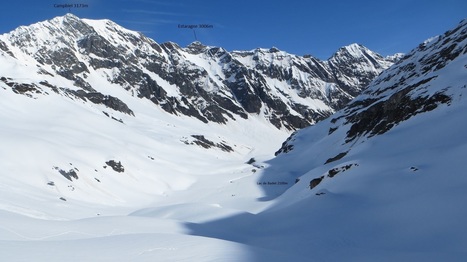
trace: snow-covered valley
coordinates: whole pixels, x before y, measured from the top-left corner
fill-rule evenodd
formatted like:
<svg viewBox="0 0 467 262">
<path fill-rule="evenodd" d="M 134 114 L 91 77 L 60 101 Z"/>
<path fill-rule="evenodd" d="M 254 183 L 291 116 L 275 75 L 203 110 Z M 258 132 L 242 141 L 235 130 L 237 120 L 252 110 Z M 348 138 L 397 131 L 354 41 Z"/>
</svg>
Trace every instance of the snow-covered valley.
<svg viewBox="0 0 467 262">
<path fill-rule="evenodd" d="M 241 250 L 242 245 L 203 237 L 190 236 L 186 223 L 199 223 L 242 213 L 256 213 L 266 208 L 270 203 L 256 199 L 266 196 L 263 188 L 257 186 L 264 168 L 245 163 L 253 157 L 258 160 L 271 158 L 288 134 L 267 124 L 249 120 L 239 120 L 231 125 L 206 124 L 192 118 L 175 116 L 155 111 L 153 106 L 129 95 L 126 101 L 137 113 L 135 117 L 116 112 L 112 115 L 123 123 L 103 115 L 99 109 L 86 103 L 78 103 L 55 94 L 34 99 L 14 93 L 4 83 L 1 89 L 1 121 L 0 136 L 2 141 L 0 186 L 2 218 L 1 235 L 2 246 L 0 256 L 3 261 L 25 260 L 60 261 L 70 256 L 75 260 L 152 261 L 157 257 L 162 261 L 177 261 L 181 258 L 207 260 Z M 193 143 L 200 134 L 210 141 L 231 147 L 233 151 L 226 151 L 218 147 L 205 148 Z M 123 172 L 116 171 L 106 163 L 112 160 L 122 165 Z M 80 255 L 68 253 L 79 245 Z M 98 250 L 108 249 L 107 255 Z M 147 242 L 140 246 L 135 241 Z"/>
<path fill-rule="evenodd" d="M 12 44 L 0 49 L 0 220 L 0 261 L 352 261 L 463 261 L 467 255 L 467 228 L 464 221 L 467 216 L 467 179 L 464 162 L 467 156 L 467 117 L 467 20 L 463 20 L 456 28 L 420 45 L 372 81 L 367 89 L 339 111 L 314 125 L 295 132 L 285 127 L 294 121 L 283 117 L 279 126 L 270 121 L 267 114 L 278 111 L 265 100 L 260 103 L 260 110 L 251 113 L 239 100 L 228 110 L 200 111 L 203 115 L 167 111 L 164 106 L 170 99 L 155 102 L 153 94 L 139 97 L 138 90 L 122 88 L 121 83 L 108 80 L 117 69 L 97 69 L 88 64 L 89 71 L 85 79 L 92 90 L 77 86 L 77 81 L 55 73 L 53 66 L 39 63 Z M 312 109 L 330 108 L 331 102 L 302 99 L 290 89 L 278 91 L 286 81 L 265 78 L 264 83 L 274 86 L 281 101 L 301 101 Z M 175 105 L 189 107 L 196 100 L 184 101 L 176 86 L 142 69 L 167 91 L 167 96 L 178 97 Z M 208 87 L 218 87 L 222 97 L 233 97 L 215 76 L 207 76 Z M 193 54 L 178 49 L 173 53 L 207 67 Z M 221 112 L 228 122 L 202 121 L 203 117 L 214 119 L 209 112 Z M 337 85 L 311 79 L 320 87 Z M 237 59 L 246 64 L 248 53 Z M 350 85 L 355 79 L 341 77 Z M 289 102 L 286 110 L 294 111 Z"/>
</svg>

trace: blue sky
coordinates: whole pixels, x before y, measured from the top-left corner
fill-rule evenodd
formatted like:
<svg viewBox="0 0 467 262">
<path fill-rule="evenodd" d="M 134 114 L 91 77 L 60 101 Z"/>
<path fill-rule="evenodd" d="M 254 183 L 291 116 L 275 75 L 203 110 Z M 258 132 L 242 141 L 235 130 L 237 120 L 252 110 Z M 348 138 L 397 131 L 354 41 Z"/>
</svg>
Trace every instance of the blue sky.
<svg viewBox="0 0 467 262">
<path fill-rule="evenodd" d="M 332 0 L 283 0 L 279 1 L 241 0 L 230 1 L 214 0 L 48 0 L 9 0 L 2 3 L 2 14 L 0 18 L 0 33 L 6 33 L 21 25 L 25 25 L 53 18 L 70 12 L 82 18 L 101 19 L 110 19 L 129 29 L 140 31 L 160 43 L 168 41 L 173 41 L 184 47 L 196 39 L 192 30 L 178 28 L 178 24 L 206 24 L 214 26 L 208 29 L 195 29 L 197 39 L 207 45 L 221 46 L 229 50 L 249 50 L 259 47 L 268 48 L 274 46 L 287 52 L 299 55 L 310 54 L 321 59 L 328 59 L 339 47 L 353 43 L 359 43 L 385 56 L 398 52 L 407 52 L 426 39 L 450 29 L 467 16 L 467 0 L 393 0 L 389 1 L 369 0 L 340 1 Z M 82 4 L 88 7 L 67 9 L 54 8 L 54 4 Z"/>
</svg>

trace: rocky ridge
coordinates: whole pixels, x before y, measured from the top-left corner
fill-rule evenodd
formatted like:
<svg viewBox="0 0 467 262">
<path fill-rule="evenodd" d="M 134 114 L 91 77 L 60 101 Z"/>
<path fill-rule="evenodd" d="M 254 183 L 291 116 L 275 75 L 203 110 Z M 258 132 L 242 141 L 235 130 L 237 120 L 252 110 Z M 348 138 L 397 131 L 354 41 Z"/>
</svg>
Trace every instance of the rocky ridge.
<svg viewBox="0 0 467 262">
<path fill-rule="evenodd" d="M 434 110 L 442 105 L 447 106 L 451 105 L 452 101 L 462 96 L 462 90 L 466 88 L 465 81 L 462 81 L 462 75 L 467 67 L 463 62 L 467 53 L 467 20 L 463 20 L 457 27 L 441 35 L 428 40 L 423 43 L 399 60 L 390 68 L 374 79 L 363 92 L 341 110 L 328 119 L 323 124 L 329 126 L 327 136 L 332 137 L 342 142 L 343 149 L 341 153 L 336 156 L 331 156 L 325 164 L 339 160 L 345 156 L 354 145 L 375 136 L 384 134 L 399 124 L 417 115 Z M 292 151 L 296 145 L 296 139 L 299 134 L 294 132 L 283 144 L 282 148 L 277 151 L 276 155 Z"/>
<path fill-rule="evenodd" d="M 12 75 L 2 75 L 2 81 L 12 86 L 22 86 L 26 88 L 16 88 L 17 92 L 34 97 L 51 91 L 73 98 L 103 105 L 129 115 L 137 114 L 117 97 L 103 92 L 99 85 L 106 84 L 119 86 L 136 97 L 147 99 L 170 114 L 185 115 L 196 118 L 205 123 L 212 122 L 224 124 L 239 118 L 262 117 L 279 129 L 292 130 L 302 128 L 323 119 L 342 107 L 365 88 L 368 83 L 385 69 L 391 66 L 396 58 L 392 57 L 385 58 L 361 45 L 353 44 L 342 48 L 325 62 L 310 56 L 298 56 L 287 53 L 276 48 L 229 52 L 221 47 L 206 46 L 196 41 L 185 48 L 171 42 L 159 44 L 139 33 L 128 30 L 108 20 L 94 20 L 82 19 L 70 14 L 28 26 L 22 26 L 11 32 L 0 36 L 0 51 L 3 57 L 17 61 L 23 66 L 36 67 L 38 81 L 31 83 L 26 87 Z M 64 85 L 62 79 L 68 80 L 73 85 Z M 50 78 L 61 78 L 55 82 Z"/>
</svg>

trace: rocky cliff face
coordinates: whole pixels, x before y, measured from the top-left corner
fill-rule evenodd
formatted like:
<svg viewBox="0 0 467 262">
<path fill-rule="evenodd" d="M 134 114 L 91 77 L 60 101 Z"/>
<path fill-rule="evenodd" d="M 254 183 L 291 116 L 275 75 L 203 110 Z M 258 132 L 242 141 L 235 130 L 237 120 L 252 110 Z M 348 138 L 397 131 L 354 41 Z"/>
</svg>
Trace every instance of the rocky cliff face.
<svg viewBox="0 0 467 262">
<path fill-rule="evenodd" d="M 331 156 L 330 160 L 334 161 L 344 157 L 353 144 L 387 132 L 399 124 L 408 120 L 417 115 L 434 110 L 441 106 L 449 106 L 455 100 L 461 100 L 463 91 L 466 87 L 466 80 L 467 30 L 467 20 L 464 20 L 455 28 L 441 35 L 426 41 L 413 50 L 389 69 L 385 71 L 371 82 L 366 90 L 327 121 L 329 139 L 342 140 L 343 150 L 338 156 Z M 290 152 L 295 146 L 295 137 L 299 134 L 293 134 L 276 154 Z"/>
<path fill-rule="evenodd" d="M 117 85 L 133 95 L 142 99 L 147 99 L 170 114 L 185 115 L 196 118 L 203 122 L 225 123 L 240 118 L 246 119 L 258 115 L 280 129 L 293 130 L 305 127 L 328 116 L 342 107 L 365 88 L 372 79 L 394 63 L 394 58 L 384 58 L 360 45 L 354 44 L 342 48 L 327 61 L 322 61 L 310 56 L 299 57 L 274 48 L 229 52 L 222 48 L 207 46 L 195 41 L 184 49 L 172 42 L 159 44 L 139 33 L 125 29 L 108 20 L 88 20 L 69 15 L 17 29 L 0 37 L 0 49 L 3 57 L 15 58 L 24 65 L 37 68 L 38 80 L 40 75 L 64 78 L 73 85 L 64 85 L 65 81 L 44 81 L 47 77 L 36 83 L 26 93 L 42 94 L 51 90 L 94 103 L 107 105 L 112 109 L 131 114 L 135 113 L 117 98 L 103 92 L 100 85 Z M 15 74 L 1 75 L 11 83 L 15 82 Z"/>
</svg>

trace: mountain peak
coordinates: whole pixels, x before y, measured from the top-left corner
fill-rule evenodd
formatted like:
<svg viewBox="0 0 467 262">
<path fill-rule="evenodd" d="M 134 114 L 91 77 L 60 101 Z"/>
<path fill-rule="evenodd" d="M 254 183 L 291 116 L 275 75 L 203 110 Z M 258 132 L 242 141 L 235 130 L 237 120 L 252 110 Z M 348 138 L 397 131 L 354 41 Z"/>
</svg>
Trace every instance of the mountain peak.
<svg viewBox="0 0 467 262">
<path fill-rule="evenodd" d="M 48 26 L 52 25 L 59 28 L 65 27 L 67 28 L 71 28 L 75 29 L 75 27 L 80 27 L 83 23 L 84 25 L 84 21 L 77 16 L 71 13 L 68 13 L 62 16 L 59 16 L 49 20 L 37 23 L 38 24 L 44 26 Z"/>
<path fill-rule="evenodd" d="M 355 96 L 363 90 L 362 88 L 355 88 L 354 82 L 348 82 L 348 74 L 351 75 L 355 80 L 358 83 L 364 88 L 369 84 L 372 79 L 378 75 L 385 69 L 392 65 L 394 62 L 386 59 L 379 54 L 370 50 L 361 44 L 355 43 L 342 47 L 334 54 L 331 57 L 327 62 L 331 68 L 340 68 L 347 64 L 350 70 L 346 74 L 347 76 L 342 76 L 340 72 L 334 72 L 338 78 L 342 78 L 344 90 L 348 91 L 351 95 Z M 370 71 L 372 73 L 369 75 L 362 73 Z"/>
<path fill-rule="evenodd" d="M 64 15 L 63 18 L 70 19 L 80 20 L 81 19 L 77 16 L 71 13 L 68 13 Z"/>
<path fill-rule="evenodd" d="M 75 15 L 71 13 L 67 13 L 66 15 L 60 16 L 55 17 L 49 20 L 44 21 L 36 23 L 37 24 L 43 24 L 48 23 L 57 25 L 57 26 L 62 24 L 63 22 L 70 21 L 77 21 L 81 20 L 80 18 Z"/>
<path fill-rule="evenodd" d="M 203 49 L 207 47 L 207 46 L 203 44 L 199 41 L 195 41 L 193 42 L 186 46 L 188 47 L 185 48 L 194 49 Z"/>
<path fill-rule="evenodd" d="M 205 52 L 209 47 L 203 44 L 199 41 L 195 41 L 191 43 L 190 43 L 186 48 L 187 51 L 192 54 L 199 54 Z"/>
<path fill-rule="evenodd" d="M 273 48 L 272 46 L 269 50 L 269 52 L 274 53 L 279 52 L 281 51 L 277 48 L 273 46 Z"/>
<path fill-rule="evenodd" d="M 391 61 L 395 63 L 396 62 L 404 57 L 406 55 L 403 53 L 394 53 L 396 54 L 386 56 L 385 59 L 388 59 L 386 60 Z"/>
<path fill-rule="evenodd" d="M 349 55 L 353 57 L 360 57 L 364 56 L 365 53 L 372 52 L 369 49 L 362 45 L 357 43 L 352 43 L 352 44 L 342 47 L 334 54 L 334 56 L 345 55 Z"/>
<path fill-rule="evenodd" d="M 348 49 L 367 49 L 366 47 L 361 44 L 357 43 L 352 43 L 348 45 L 343 47 L 343 48 Z"/>
</svg>

